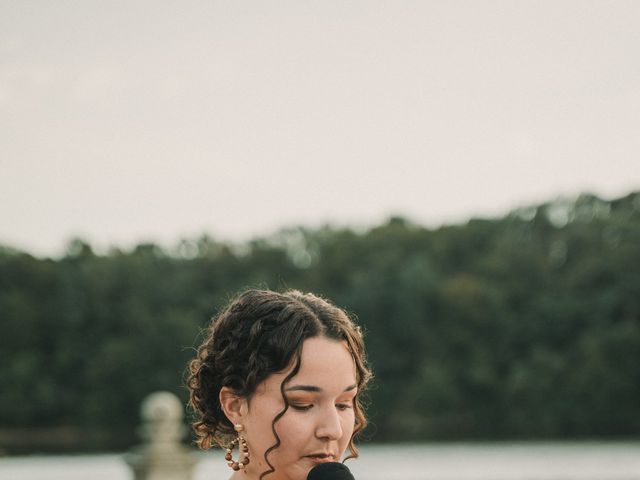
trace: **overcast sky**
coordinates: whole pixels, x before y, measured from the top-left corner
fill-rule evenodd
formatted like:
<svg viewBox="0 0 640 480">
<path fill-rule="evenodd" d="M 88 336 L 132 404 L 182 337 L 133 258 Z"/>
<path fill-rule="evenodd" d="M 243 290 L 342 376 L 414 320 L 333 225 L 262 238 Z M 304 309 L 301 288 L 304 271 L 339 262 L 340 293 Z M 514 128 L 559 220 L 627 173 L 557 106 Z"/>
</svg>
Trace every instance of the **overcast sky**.
<svg viewBox="0 0 640 480">
<path fill-rule="evenodd" d="M 498 216 L 516 207 L 585 191 L 612 198 L 640 187 L 640 1 L 327 1 L 45 1 L 6 0 L 0 3 L 0 242 L 40 255 L 58 255 L 70 237 L 80 235 L 100 248 L 151 240 L 168 245 L 207 232 L 215 238 L 239 241 L 292 225 L 373 225 L 396 213 L 428 226 L 463 221 L 471 216 Z"/>
</svg>

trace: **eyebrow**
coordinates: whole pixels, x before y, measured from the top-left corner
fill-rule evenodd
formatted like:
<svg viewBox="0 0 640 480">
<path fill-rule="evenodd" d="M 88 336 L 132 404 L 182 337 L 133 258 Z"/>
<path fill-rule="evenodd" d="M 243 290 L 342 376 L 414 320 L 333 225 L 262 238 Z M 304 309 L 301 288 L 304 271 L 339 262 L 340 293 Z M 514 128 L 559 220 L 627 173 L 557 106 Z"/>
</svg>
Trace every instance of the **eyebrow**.
<svg viewBox="0 0 640 480">
<path fill-rule="evenodd" d="M 316 392 L 321 392 L 323 391 L 320 387 L 312 385 L 294 385 L 285 389 L 285 391 L 295 391 Z M 357 387 L 356 383 L 347 387 L 343 392 L 347 392 L 356 388 Z"/>
</svg>

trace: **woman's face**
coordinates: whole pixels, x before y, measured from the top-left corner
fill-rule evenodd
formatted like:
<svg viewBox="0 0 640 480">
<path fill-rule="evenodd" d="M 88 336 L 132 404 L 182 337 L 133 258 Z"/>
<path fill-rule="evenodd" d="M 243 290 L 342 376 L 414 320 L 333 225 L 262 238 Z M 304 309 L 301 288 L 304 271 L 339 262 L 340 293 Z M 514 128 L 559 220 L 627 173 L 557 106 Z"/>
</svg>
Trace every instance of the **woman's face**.
<svg viewBox="0 0 640 480">
<path fill-rule="evenodd" d="M 356 371 L 354 361 L 345 343 L 320 336 L 304 340 L 299 371 L 285 386 L 285 392 L 290 406 L 286 413 L 274 425 L 281 442 L 279 447 L 271 451 L 267 458 L 276 470 L 267 476 L 265 480 L 285 479 L 290 480 L 304 480 L 312 467 L 321 462 L 340 461 L 353 433 L 355 420 L 353 404 L 357 390 Z M 272 420 L 284 407 L 280 385 L 292 368 L 284 372 L 272 375 L 259 385 L 244 410 L 241 421 L 251 457 L 245 472 L 240 472 L 256 478 L 269 468 L 264 459 L 265 451 L 276 443 L 272 430 Z"/>
</svg>

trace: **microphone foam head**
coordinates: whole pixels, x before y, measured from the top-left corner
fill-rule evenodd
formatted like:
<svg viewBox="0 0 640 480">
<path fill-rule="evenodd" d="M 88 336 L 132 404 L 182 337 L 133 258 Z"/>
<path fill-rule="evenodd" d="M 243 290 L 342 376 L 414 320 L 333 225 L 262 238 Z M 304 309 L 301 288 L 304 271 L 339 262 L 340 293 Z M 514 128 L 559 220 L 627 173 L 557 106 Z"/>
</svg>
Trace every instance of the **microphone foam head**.
<svg viewBox="0 0 640 480">
<path fill-rule="evenodd" d="M 325 463 L 321 463 L 312 468 L 307 476 L 307 480 L 355 480 L 351 472 L 344 464 L 337 462 L 327 462 Z"/>
</svg>

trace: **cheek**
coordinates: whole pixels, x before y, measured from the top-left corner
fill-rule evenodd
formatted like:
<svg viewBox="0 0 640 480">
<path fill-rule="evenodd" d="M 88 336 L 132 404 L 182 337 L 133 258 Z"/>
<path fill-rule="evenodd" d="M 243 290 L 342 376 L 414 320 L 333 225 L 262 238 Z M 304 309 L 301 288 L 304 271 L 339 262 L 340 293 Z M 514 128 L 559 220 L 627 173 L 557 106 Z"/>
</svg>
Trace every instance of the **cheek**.
<svg viewBox="0 0 640 480">
<path fill-rule="evenodd" d="M 275 430 L 280 440 L 280 445 L 277 449 L 272 450 L 268 457 L 270 463 L 278 470 L 291 473 L 290 469 L 293 468 L 293 473 L 297 472 L 298 464 L 300 456 L 308 450 L 310 444 L 312 444 L 313 431 L 308 422 L 296 417 L 285 414 L 275 425 Z M 276 442 L 269 423 L 268 433 L 269 432 L 268 438 L 263 438 L 262 448 L 263 452 L 270 447 L 274 445 Z M 290 478 L 299 478 L 297 473 Z M 264 469 L 267 469 L 266 464 L 260 466 Z M 305 479 L 304 475 L 300 478 Z"/>
<path fill-rule="evenodd" d="M 276 431 L 280 437 L 283 446 L 293 450 L 297 450 L 305 446 L 313 435 L 313 423 L 310 417 L 302 416 L 288 411 L 276 425 Z"/>
<path fill-rule="evenodd" d="M 279 412 L 278 405 L 263 404 L 256 401 L 250 412 L 247 428 L 247 438 L 253 453 L 261 460 L 266 450 L 275 444 L 276 440 L 272 431 L 272 421 Z M 279 422 L 276 425 L 276 430 Z"/>
<path fill-rule="evenodd" d="M 343 435 L 339 442 L 343 452 L 347 447 L 352 436 L 353 432 L 355 428 L 355 414 L 353 410 L 347 410 L 342 418 L 342 427 Z"/>
</svg>

